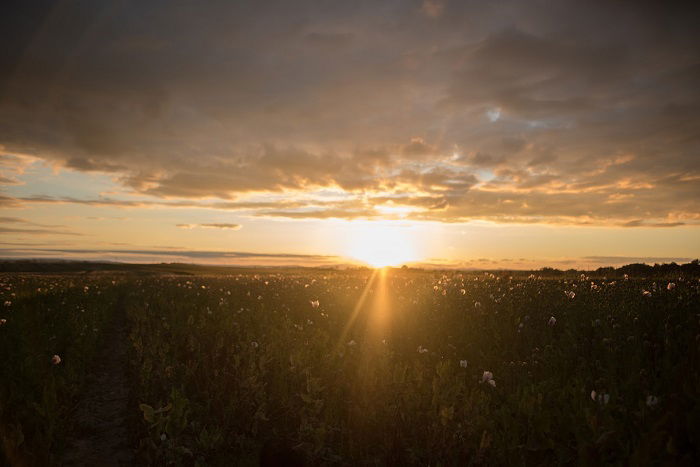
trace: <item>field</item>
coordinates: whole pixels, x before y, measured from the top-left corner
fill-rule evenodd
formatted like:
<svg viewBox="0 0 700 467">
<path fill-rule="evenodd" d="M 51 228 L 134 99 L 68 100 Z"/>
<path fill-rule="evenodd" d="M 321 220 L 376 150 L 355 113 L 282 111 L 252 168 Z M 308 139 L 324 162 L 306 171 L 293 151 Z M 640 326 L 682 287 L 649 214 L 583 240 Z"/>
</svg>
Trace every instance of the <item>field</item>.
<svg viewBox="0 0 700 467">
<path fill-rule="evenodd" d="M 127 434 L 116 449 L 133 453 L 133 462 L 154 465 L 259 465 L 261 451 L 303 458 L 308 465 L 411 465 L 694 464 L 700 457 L 700 283 L 696 277 L 588 277 L 584 274 L 550 277 L 489 273 L 436 272 L 391 270 L 272 270 L 210 275 L 138 274 L 123 271 L 87 274 L 3 274 L 0 284 L 0 433 L 5 462 L 11 465 L 61 465 L 81 441 L 99 438 L 100 423 L 87 426 L 79 415 L 88 391 L 103 390 L 105 378 L 121 378 L 128 389 L 124 412 L 117 420 Z M 92 379 L 97 367 L 108 376 Z"/>
</svg>

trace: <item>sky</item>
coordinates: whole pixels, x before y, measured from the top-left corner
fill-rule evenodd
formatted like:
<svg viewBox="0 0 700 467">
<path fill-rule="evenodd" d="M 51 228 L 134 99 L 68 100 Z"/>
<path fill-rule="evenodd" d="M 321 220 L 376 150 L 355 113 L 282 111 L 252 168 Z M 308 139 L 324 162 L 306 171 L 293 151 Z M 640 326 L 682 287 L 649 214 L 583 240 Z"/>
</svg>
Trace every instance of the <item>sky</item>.
<svg viewBox="0 0 700 467">
<path fill-rule="evenodd" d="M 677 2 L 631 1 L 287 1 L 56 1 L 2 2 L 0 16 L 0 256 L 253 265 L 414 264 L 478 268 L 595 267 L 640 262 L 688 261 L 699 256 L 700 234 L 700 7 Z"/>
</svg>

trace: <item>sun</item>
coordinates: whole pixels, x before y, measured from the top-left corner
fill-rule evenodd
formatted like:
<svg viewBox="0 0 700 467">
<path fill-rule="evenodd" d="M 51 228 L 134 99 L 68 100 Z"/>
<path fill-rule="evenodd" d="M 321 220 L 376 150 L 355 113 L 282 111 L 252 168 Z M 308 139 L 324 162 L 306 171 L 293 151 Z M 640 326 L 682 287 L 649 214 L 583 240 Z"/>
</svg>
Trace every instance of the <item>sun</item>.
<svg viewBox="0 0 700 467">
<path fill-rule="evenodd" d="M 349 238 L 348 255 L 353 258 L 371 266 L 377 268 L 400 265 L 404 263 L 417 260 L 417 254 L 411 228 L 408 224 L 388 221 L 368 221 L 366 222 L 355 222 L 349 230 Z"/>
</svg>

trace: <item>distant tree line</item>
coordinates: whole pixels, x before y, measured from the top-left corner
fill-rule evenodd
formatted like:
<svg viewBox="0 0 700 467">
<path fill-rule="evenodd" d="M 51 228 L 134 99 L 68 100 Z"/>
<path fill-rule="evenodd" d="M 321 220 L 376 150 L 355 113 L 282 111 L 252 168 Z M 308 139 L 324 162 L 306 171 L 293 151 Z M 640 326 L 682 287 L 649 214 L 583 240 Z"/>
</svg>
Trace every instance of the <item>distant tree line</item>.
<svg viewBox="0 0 700 467">
<path fill-rule="evenodd" d="M 249 272 L 253 270 L 282 270 L 287 271 L 315 269 L 330 269 L 326 268 L 263 267 L 213 266 L 178 263 L 143 264 L 58 260 L 19 259 L 21 260 L 0 260 L 0 273 L 18 272 L 33 273 L 86 273 L 104 271 L 123 272 L 187 274 L 230 274 L 234 272 Z M 593 271 L 585 271 L 574 269 L 563 270 L 547 267 L 534 271 L 510 270 L 493 270 L 499 274 L 512 274 L 535 273 L 543 277 L 560 277 L 577 275 L 583 272 L 597 276 L 611 278 L 622 277 L 626 274 L 630 277 L 700 277 L 700 261 L 696 259 L 686 264 L 669 263 L 649 265 L 642 263 L 629 264 L 618 268 L 610 267 L 601 267 Z M 404 266 L 401 270 L 419 272 L 424 269 Z M 361 267 L 352 269 L 360 270 L 369 269 Z"/>
<path fill-rule="evenodd" d="M 642 263 L 635 263 L 622 266 L 618 268 L 610 267 L 600 267 L 593 272 L 597 275 L 611 277 L 624 277 L 625 274 L 631 277 L 664 277 L 673 276 L 700 277 L 700 261 L 696 259 L 686 264 L 678 264 L 674 262 L 669 263 L 649 265 Z M 546 267 L 539 270 L 542 275 L 551 276 L 566 275 L 581 272 L 575 269 L 563 270 Z"/>
</svg>

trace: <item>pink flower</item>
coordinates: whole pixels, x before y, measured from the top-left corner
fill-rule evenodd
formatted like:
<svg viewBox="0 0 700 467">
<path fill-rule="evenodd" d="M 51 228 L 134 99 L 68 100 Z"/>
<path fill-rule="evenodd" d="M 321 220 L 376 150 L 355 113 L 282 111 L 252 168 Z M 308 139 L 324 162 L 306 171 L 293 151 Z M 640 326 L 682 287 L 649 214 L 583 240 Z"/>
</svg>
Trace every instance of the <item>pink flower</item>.
<svg viewBox="0 0 700 467">
<path fill-rule="evenodd" d="M 493 373 L 489 371 L 484 371 L 483 374 L 482 379 L 482 383 L 485 382 L 492 381 L 493 379 Z"/>
<path fill-rule="evenodd" d="M 548 322 L 549 327 L 550 326 L 552 326 L 556 325 L 556 321 L 557 321 L 555 317 L 553 316 L 551 316 Z"/>
<path fill-rule="evenodd" d="M 57 365 L 61 363 L 61 359 L 59 355 L 53 355 L 51 359 L 51 363 L 54 365 Z"/>
</svg>

